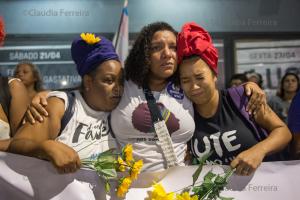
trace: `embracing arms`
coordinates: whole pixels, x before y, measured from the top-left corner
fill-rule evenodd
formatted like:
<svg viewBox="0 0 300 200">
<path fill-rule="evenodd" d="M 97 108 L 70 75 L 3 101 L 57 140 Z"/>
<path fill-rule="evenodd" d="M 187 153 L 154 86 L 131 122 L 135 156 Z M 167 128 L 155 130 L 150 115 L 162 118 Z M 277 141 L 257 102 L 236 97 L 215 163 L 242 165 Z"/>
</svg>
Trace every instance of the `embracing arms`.
<svg viewBox="0 0 300 200">
<path fill-rule="evenodd" d="M 37 122 L 33 124 L 27 123 L 19 129 L 17 133 L 11 142 L 8 151 L 11 152 L 36 157 L 44 159 L 50 160 L 58 170 L 60 172 L 72 172 L 80 168 L 80 160 L 78 154 L 70 147 L 62 143 L 54 140 L 57 138 L 61 125 L 61 120 L 63 116 L 64 112 L 64 101 L 56 97 L 52 97 L 48 99 L 48 104 L 46 108 L 49 115 L 48 117 L 44 118 L 43 122 Z"/>
<path fill-rule="evenodd" d="M 266 130 L 267 130 L 269 134 L 268 137 L 250 148 L 242 152 L 231 162 L 231 167 L 236 168 L 236 172 L 241 175 L 248 175 L 254 172 L 261 163 L 265 156 L 281 150 L 290 142 L 292 136 L 289 130 L 285 124 L 271 109 L 268 105 L 260 108 L 254 116 L 256 123 Z"/>
</svg>

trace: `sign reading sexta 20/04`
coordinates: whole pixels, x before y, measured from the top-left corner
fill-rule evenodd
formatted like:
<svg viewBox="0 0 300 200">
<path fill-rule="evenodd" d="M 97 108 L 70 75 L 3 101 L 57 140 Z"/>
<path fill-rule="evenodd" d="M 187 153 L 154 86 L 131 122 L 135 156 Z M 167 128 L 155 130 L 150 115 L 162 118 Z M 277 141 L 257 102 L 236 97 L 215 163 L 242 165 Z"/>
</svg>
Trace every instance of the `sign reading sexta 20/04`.
<svg viewBox="0 0 300 200">
<path fill-rule="evenodd" d="M 265 89 L 277 90 L 278 86 L 283 75 L 287 72 L 292 72 L 300 76 L 300 40 L 287 40 L 285 41 L 240 41 L 236 42 L 236 72 L 238 73 L 250 71 L 252 70 L 261 74 L 263 78 L 263 85 Z"/>
</svg>

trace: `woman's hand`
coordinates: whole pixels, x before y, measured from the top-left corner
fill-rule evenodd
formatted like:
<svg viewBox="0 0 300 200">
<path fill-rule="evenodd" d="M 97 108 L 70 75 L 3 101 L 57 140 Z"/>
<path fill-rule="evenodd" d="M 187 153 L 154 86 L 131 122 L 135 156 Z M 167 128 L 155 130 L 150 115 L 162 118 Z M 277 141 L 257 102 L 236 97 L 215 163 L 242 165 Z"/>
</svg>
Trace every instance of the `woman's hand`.
<svg viewBox="0 0 300 200">
<path fill-rule="evenodd" d="M 249 97 L 249 101 L 247 105 L 246 109 L 249 114 L 253 114 L 252 113 L 255 115 L 261 107 L 265 108 L 267 104 L 267 101 L 265 93 L 256 83 L 252 82 L 248 82 L 244 84 L 245 91 L 247 96 Z"/>
<path fill-rule="evenodd" d="M 256 146 L 251 147 L 251 148 L 240 153 L 230 164 L 232 168 L 236 168 L 236 173 L 239 175 L 247 176 L 252 174 L 259 166 L 263 160 L 266 154 L 265 154 L 263 150 Z"/>
<path fill-rule="evenodd" d="M 27 110 L 25 116 L 25 120 L 33 124 L 35 123 L 35 120 L 42 122 L 43 120 L 43 116 L 46 117 L 48 116 L 48 113 L 45 108 L 47 105 L 47 98 L 49 91 L 42 91 L 44 92 L 39 92 L 32 100 L 30 105 Z"/>
<path fill-rule="evenodd" d="M 80 159 L 77 152 L 72 148 L 60 142 L 52 140 L 47 140 L 41 144 L 43 152 L 46 154 L 46 158 L 50 160 L 53 164 L 59 173 L 70 173 L 74 172 L 79 169 L 80 169 L 81 163 Z"/>
</svg>

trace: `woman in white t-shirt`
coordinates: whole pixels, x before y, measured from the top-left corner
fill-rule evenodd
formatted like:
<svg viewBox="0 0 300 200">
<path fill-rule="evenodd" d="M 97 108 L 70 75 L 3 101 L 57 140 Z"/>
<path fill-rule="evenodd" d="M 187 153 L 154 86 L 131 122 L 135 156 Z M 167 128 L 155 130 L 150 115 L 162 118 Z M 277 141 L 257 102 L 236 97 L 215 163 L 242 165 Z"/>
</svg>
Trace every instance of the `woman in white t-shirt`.
<svg viewBox="0 0 300 200">
<path fill-rule="evenodd" d="M 71 101 L 64 92 L 54 92 L 49 94 L 48 103 L 46 109 L 49 114 L 42 123 L 26 124 L 19 129 L 17 134 L 12 140 L 8 149 L 11 152 L 40 158 L 50 160 L 60 173 L 66 173 L 73 172 L 80 168 L 80 159 L 91 158 L 96 158 L 98 154 L 110 148 L 110 133 L 107 123 L 107 117 L 109 112 L 117 106 L 122 95 L 123 87 L 122 68 L 119 59 L 111 42 L 105 38 L 88 33 L 83 33 L 73 41 L 71 49 L 72 58 L 76 64 L 77 70 L 82 79 L 82 83 L 81 88 L 70 95 L 74 94 L 73 98 L 74 111 L 68 121 L 64 126 L 64 114 L 67 113 L 67 108 Z"/>
</svg>

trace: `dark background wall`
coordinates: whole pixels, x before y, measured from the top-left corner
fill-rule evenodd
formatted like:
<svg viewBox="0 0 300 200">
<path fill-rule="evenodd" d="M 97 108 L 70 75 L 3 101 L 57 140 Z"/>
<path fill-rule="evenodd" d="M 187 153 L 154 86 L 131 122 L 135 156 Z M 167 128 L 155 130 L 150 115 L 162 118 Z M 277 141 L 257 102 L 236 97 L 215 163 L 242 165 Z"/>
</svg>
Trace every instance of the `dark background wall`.
<svg viewBox="0 0 300 200">
<path fill-rule="evenodd" d="M 213 38 L 223 42 L 224 46 L 224 57 L 223 61 L 225 65 L 225 81 L 227 82 L 230 77 L 235 71 L 235 64 L 234 41 L 242 39 L 250 40 L 261 39 L 265 40 L 300 39 L 300 0 L 129 0 L 128 8 L 129 14 L 129 24 L 130 38 L 134 39 L 136 35 L 144 25 L 156 21 L 166 21 L 179 30 L 182 25 L 188 21 L 194 21 L 201 25 L 205 28 L 212 34 Z M 33 45 L 69 45 L 76 34 L 83 32 L 92 32 L 99 33 L 111 39 L 118 26 L 123 4 L 123 0 L 34 0 L 2 0 L 0 3 L 0 15 L 3 16 L 6 24 L 7 38 L 4 46 Z M 1 59 L 6 56 L 0 56 Z M 14 65 L 11 63 L 10 68 Z"/>
<path fill-rule="evenodd" d="M 300 32 L 300 26 L 299 14 L 300 6 L 300 0 L 183 0 L 129 0 L 128 8 L 130 17 L 130 32 L 137 32 L 146 24 L 154 21 L 163 20 L 173 25 L 176 29 L 180 29 L 181 25 L 185 22 L 190 21 L 195 21 L 204 26 L 209 32 Z M 7 32 L 10 34 L 47 34 L 76 33 L 84 31 L 99 32 L 114 32 L 118 24 L 123 1 L 121 0 L 75 0 L 70 1 L 62 0 L 5 0 L 0 2 L 0 12 L 7 22 Z"/>
</svg>

